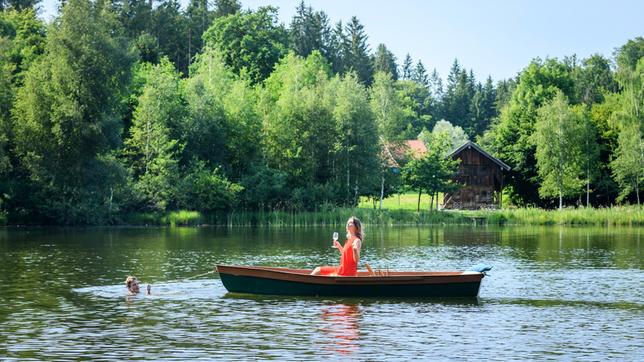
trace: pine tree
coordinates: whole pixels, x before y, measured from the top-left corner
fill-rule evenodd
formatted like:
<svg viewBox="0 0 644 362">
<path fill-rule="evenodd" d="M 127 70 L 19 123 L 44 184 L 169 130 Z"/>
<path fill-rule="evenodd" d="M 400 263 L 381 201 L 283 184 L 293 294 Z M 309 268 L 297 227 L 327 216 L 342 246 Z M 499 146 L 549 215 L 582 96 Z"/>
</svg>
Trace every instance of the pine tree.
<svg viewBox="0 0 644 362">
<path fill-rule="evenodd" d="M 328 17 L 324 12 L 315 12 L 312 7 L 305 5 L 303 0 L 296 9 L 296 13 L 293 18 L 289 30 L 289 41 L 291 49 L 298 55 L 305 57 L 312 53 L 314 50 L 318 50 L 323 55 L 328 58 L 329 54 L 330 29 Z"/>
<path fill-rule="evenodd" d="M 185 12 L 187 24 L 187 28 L 188 60 L 188 65 L 192 64 L 193 61 L 196 54 L 201 52 L 203 44 L 202 36 L 209 27 L 213 18 L 211 13 L 208 8 L 208 4 L 207 0 L 191 0 Z"/>
<path fill-rule="evenodd" d="M 161 56 L 167 56 L 175 66 L 179 70 L 184 74 L 187 74 L 190 60 L 190 55 L 188 51 L 188 44 L 187 29 L 188 25 L 186 17 L 181 13 L 181 5 L 178 0 L 165 0 L 154 9 L 152 16 L 152 29 L 151 33 L 156 36 L 159 52 Z"/>
<path fill-rule="evenodd" d="M 344 27 L 341 21 L 338 21 L 333 29 L 330 34 L 329 51 L 329 55 L 327 58 L 330 62 L 332 66 L 333 73 L 338 74 L 343 74 L 346 69 L 346 59 L 347 57 L 346 52 L 345 45 L 347 41 L 344 32 Z"/>
<path fill-rule="evenodd" d="M 390 52 L 384 44 L 379 44 L 373 58 L 374 70 L 375 73 L 382 72 L 390 74 L 394 80 L 398 80 L 398 67 L 396 63 L 396 59 L 392 52 Z"/>
<path fill-rule="evenodd" d="M 241 3 L 237 0 L 214 0 L 214 5 L 213 14 L 214 18 L 218 18 L 237 13 L 237 12 L 241 10 Z"/>
<path fill-rule="evenodd" d="M 369 48 L 367 42 L 368 38 L 363 26 L 354 15 L 346 27 L 345 49 L 346 59 L 345 65 L 346 67 L 345 71 L 354 71 L 362 83 L 366 85 L 370 85 L 373 78 L 371 59 L 369 55 Z"/>
<path fill-rule="evenodd" d="M 402 76 L 401 78 L 405 80 L 411 79 L 413 72 L 413 64 L 412 59 L 409 53 L 407 53 L 402 66 Z"/>
<path fill-rule="evenodd" d="M 27 9 L 35 9 L 40 4 L 41 0 L 0 0 L 0 11 L 3 11 L 7 9 L 14 9 L 20 11 Z"/>
<path fill-rule="evenodd" d="M 429 87 L 429 79 L 425 68 L 421 60 L 419 60 L 416 65 L 413 72 L 412 77 L 411 79 L 425 87 Z"/>
</svg>

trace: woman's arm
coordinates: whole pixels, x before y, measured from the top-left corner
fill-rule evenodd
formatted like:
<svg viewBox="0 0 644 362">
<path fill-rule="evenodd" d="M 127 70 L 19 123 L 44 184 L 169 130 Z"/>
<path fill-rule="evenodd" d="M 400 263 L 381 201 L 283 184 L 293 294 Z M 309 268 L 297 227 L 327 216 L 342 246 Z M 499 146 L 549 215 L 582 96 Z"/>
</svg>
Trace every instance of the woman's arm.
<svg viewBox="0 0 644 362">
<path fill-rule="evenodd" d="M 352 246 L 353 246 L 353 257 L 356 264 L 358 263 L 360 255 L 361 244 L 361 240 L 359 239 L 355 239 Z"/>
</svg>

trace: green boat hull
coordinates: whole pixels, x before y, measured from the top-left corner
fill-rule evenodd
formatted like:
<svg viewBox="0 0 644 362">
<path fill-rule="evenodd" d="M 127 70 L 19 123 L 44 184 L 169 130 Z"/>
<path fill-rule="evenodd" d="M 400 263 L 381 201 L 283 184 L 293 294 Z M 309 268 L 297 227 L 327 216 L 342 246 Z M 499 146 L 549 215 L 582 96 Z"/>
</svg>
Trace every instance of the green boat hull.
<svg viewBox="0 0 644 362">
<path fill-rule="evenodd" d="M 365 297 L 478 297 L 480 281 L 437 284 L 398 284 L 354 285 L 332 284 L 315 284 L 250 276 L 243 276 L 224 273 L 219 272 L 221 280 L 228 292 L 254 294 L 277 295 L 322 296 Z"/>
</svg>

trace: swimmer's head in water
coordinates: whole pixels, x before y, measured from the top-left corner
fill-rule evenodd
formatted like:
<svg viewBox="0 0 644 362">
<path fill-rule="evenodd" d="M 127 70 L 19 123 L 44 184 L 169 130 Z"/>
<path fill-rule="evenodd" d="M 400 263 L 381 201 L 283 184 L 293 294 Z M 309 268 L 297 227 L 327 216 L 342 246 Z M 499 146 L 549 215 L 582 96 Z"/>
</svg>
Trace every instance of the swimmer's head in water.
<svg viewBox="0 0 644 362">
<path fill-rule="evenodd" d="M 136 277 L 132 276 L 128 276 L 126 279 L 125 283 L 127 288 L 130 293 L 139 293 L 140 290 L 139 283 Z"/>
</svg>

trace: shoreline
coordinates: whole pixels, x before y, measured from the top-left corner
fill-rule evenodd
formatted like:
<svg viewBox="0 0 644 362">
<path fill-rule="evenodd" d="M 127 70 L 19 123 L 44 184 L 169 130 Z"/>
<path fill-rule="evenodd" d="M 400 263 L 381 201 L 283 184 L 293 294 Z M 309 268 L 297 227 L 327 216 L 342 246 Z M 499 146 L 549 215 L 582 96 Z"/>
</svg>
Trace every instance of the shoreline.
<svg viewBox="0 0 644 362">
<path fill-rule="evenodd" d="M 384 226 L 449 225 L 479 226 L 550 225 L 577 226 L 644 226 L 644 210 L 635 206 L 621 206 L 608 208 L 572 208 L 561 210 L 547 210 L 535 208 L 526 208 L 491 210 L 472 210 L 420 211 L 400 209 L 338 208 L 315 211 L 290 212 L 286 211 L 237 211 L 215 214 L 205 214 L 195 211 L 182 210 L 163 213 L 132 213 L 119 216 L 117 222 L 93 225 L 19 224 L 4 223 L 8 227 L 36 227 L 40 226 L 77 227 L 116 227 L 159 226 L 274 226 L 283 227 L 336 225 L 344 223 L 347 218 L 354 215 L 361 219 L 365 225 Z"/>
</svg>

